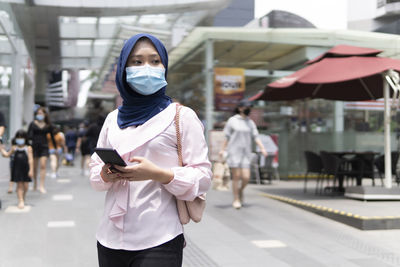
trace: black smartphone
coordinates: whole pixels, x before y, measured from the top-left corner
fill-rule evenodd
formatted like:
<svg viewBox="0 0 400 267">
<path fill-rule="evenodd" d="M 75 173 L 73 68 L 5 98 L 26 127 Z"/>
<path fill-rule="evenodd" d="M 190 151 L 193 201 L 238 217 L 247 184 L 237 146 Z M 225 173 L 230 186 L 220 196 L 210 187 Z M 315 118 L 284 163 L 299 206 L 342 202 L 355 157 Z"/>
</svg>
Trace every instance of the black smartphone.
<svg viewBox="0 0 400 267">
<path fill-rule="evenodd" d="M 124 166 L 128 166 L 115 149 L 109 148 L 95 148 L 95 152 L 97 153 L 104 163 L 113 165 Z M 117 169 L 112 168 L 115 170 Z"/>
</svg>

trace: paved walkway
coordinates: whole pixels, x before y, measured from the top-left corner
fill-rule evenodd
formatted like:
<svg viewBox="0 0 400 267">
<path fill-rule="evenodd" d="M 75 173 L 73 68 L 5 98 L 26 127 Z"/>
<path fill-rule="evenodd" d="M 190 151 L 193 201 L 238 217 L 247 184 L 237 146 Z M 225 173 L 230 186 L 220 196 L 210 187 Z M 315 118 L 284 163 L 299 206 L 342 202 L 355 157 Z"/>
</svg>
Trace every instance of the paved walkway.
<svg viewBox="0 0 400 267">
<path fill-rule="evenodd" d="M 246 190 L 244 207 L 238 211 L 231 207 L 232 193 L 209 190 L 207 208 L 202 222 L 198 224 L 191 223 L 184 228 L 188 244 L 184 251 L 184 266 L 226 267 L 301 266 L 309 267 L 332 266 L 360 266 L 364 267 L 389 266 L 400 266 L 400 230 L 362 231 L 339 222 L 334 221 L 280 201 L 264 196 L 285 192 L 292 192 L 292 196 L 302 191 L 302 183 L 281 181 L 268 185 L 250 185 Z M 44 195 L 32 191 L 28 192 L 27 199 L 28 208 L 21 213 L 15 207 L 17 202 L 15 194 L 6 194 L 8 180 L 5 170 L 0 176 L 0 198 L 3 202 L 3 207 L 0 211 L 1 236 L 0 241 L 0 267 L 23 267 L 27 266 L 66 267 L 97 267 L 97 258 L 94 235 L 103 208 L 104 194 L 92 190 L 86 177 L 82 176 L 78 167 L 62 167 L 60 178 L 46 180 L 48 193 Z M 314 198 L 314 194 L 306 195 L 300 194 L 306 201 L 321 200 L 337 204 L 345 200 L 334 198 Z M 2 169 L 7 170 L 8 160 L 0 159 Z M 354 200 L 350 203 L 365 204 Z M 390 204 L 397 205 L 397 201 Z"/>
<path fill-rule="evenodd" d="M 357 214 L 361 216 L 373 217 L 374 216 L 400 216 L 400 201 L 367 201 L 350 199 L 343 196 L 333 196 L 328 194 L 320 195 L 321 194 L 315 195 L 315 181 L 308 182 L 307 191 L 305 194 L 303 191 L 303 187 L 304 183 L 301 179 L 296 181 L 286 182 L 277 183 L 279 182 L 274 182 L 273 186 L 267 188 L 263 191 L 268 194 L 286 197 L 309 203 L 328 207 L 337 210 L 344 211 L 347 213 Z M 369 181 L 363 181 L 364 185 L 371 186 Z M 392 187 L 397 187 L 395 182 Z M 381 187 L 380 183 L 375 187 Z"/>
</svg>

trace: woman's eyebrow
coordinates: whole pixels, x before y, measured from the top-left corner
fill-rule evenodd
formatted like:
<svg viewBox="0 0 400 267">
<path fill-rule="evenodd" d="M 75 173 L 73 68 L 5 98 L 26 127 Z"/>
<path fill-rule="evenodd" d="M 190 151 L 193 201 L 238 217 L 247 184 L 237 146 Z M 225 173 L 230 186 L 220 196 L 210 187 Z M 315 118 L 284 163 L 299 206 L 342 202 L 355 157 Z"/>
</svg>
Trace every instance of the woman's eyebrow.
<svg viewBox="0 0 400 267">
<path fill-rule="evenodd" d="M 132 55 L 128 57 L 131 58 L 142 58 L 146 56 L 141 55 Z M 159 57 L 159 55 L 155 53 L 156 54 L 151 54 L 147 57 L 153 57 L 151 58 Z"/>
</svg>

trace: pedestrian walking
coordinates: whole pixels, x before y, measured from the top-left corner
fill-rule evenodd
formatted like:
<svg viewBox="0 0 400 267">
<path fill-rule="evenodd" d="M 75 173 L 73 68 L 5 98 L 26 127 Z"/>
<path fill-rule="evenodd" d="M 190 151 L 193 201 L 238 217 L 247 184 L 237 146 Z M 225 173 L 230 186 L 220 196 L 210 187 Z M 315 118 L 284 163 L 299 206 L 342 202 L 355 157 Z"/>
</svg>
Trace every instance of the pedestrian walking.
<svg viewBox="0 0 400 267">
<path fill-rule="evenodd" d="M 44 107 L 39 107 L 36 111 L 34 121 L 31 122 L 28 128 L 28 137 L 32 146 L 33 152 L 34 161 L 33 178 L 33 190 L 37 190 L 37 175 L 39 170 L 40 179 L 39 190 L 43 194 L 47 192 L 45 188 L 45 181 L 47 164 L 47 160 L 49 156 L 49 148 L 47 140 L 47 134 L 50 134 L 51 141 L 56 148 L 56 144 L 53 133 L 53 127 L 50 121 L 50 119 L 46 110 Z"/>
<path fill-rule="evenodd" d="M 73 166 L 74 164 L 76 147 L 78 138 L 78 135 L 76 129 L 73 127 L 69 127 L 65 133 L 65 141 L 67 149 L 66 154 L 67 165 Z"/>
<path fill-rule="evenodd" d="M 89 125 L 87 130 L 85 134 L 86 139 L 87 139 L 89 151 L 91 156 L 93 154 L 95 149 L 97 145 L 98 140 L 103 124 L 105 119 L 104 116 L 100 115 L 98 115 L 96 119 Z"/>
<path fill-rule="evenodd" d="M 13 140 L 14 145 L 11 147 L 10 151 L 6 151 L 3 145 L 0 146 L 1 152 L 4 157 L 8 157 L 13 156 L 13 159 L 11 163 L 11 181 L 17 183 L 18 208 L 22 209 L 25 207 L 26 193 L 28 191 L 29 181 L 30 183 L 33 176 L 33 156 L 32 147 L 28 145 L 28 137 L 27 132 L 23 130 L 18 130 Z"/>
<path fill-rule="evenodd" d="M 0 111 L 0 144 L 3 144 L 3 136 L 5 132 L 6 124 L 5 118 L 3 112 Z M 11 179 L 11 175 L 8 188 L 7 193 L 11 194 L 12 193 L 14 188 L 14 184 Z M 11 171 L 12 158 L 11 156 L 10 159 L 10 169 Z"/>
<path fill-rule="evenodd" d="M 6 125 L 6 123 L 4 115 L 0 110 L 0 144 L 3 144 L 3 136 L 5 131 Z"/>
<path fill-rule="evenodd" d="M 81 175 L 88 176 L 89 174 L 89 167 L 91 152 L 90 142 L 89 139 L 86 134 L 88 130 L 87 126 L 83 121 L 79 126 L 77 143 L 76 150 L 77 154 L 79 151 L 81 154 Z M 97 138 L 96 141 L 97 143 Z"/>
<path fill-rule="evenodd" d="M 181 267 L 184 242 L 183 227 L 179 218 L 175 199 L 192 200 L 206 192 L 211 184 L 211 165 L 208 159 L 208 151 L 201 123 L 194 111 L 187 107 L 181 107 L 179 120 L 183 160 L 183 166 L 179 166 L 176 129 L 174 121 L 177 106 L 165 95 L 168 59 L 165 47 L 156 37 L 148 34 L 138 34 L 126 41 L 119 58 L 116 76 L 116 84 L 123 101 L 122 106 L 108 114 L 101 131 L 97 146 L 116 149 L 127 164 L 127 167 L 114 166 L 118 171 L 111 171 L 109 164 L 104 164 L 96 154 L 92 155 L 90 182 L 95 189 L 107 191 L 105 203 L 105 210 L 97 232 L 99 267 L 121 266 L 152 266 Z"/>
<path fill-rule="evenodd" d="M 258 132 L 255 122 L 249 118 L 252 105 L 250 101 L 242 100 L 235 109 L 235 115 L 229 118 L 223 130 L 226 138 L 220 151 L 220 156 L 223 156 L 226 149 L 227 155 L 227 162 L 230 168 L 232 179 L 233 201 L 232 206 L 237 209 L 242 208 L 244 190 L 250 179 L 250 166 L 253 144 L 253 140 L 260 150 L 264 157 L 266 157 L 267 153 L 262 143 L 258 137 Z"/>
<path fill-rule="evenodd" d="M 224 155 L 219 155 L 218 159 L 213 165 L 213 189 L 215 189 L 219 191 L 229 191 L 230 174 L 229 166 L 226 161 L 227 156 L 226 154 L 228 153 L 224 153 Z"/>
<path fill-rule="evenodd" d="M 55 148 L 54 146 L 51 137 L 50 133 L 47 134 L 47 138 L 49 149 L 49 153 L 51 172 L 52 170 L 51 177 L 54 179 L 58 177 L 58 171 L 60 163 L 60 160 L 63 154 L 63 151 L 66 150 L 65 137 L 63 133 L 61 131 L 59 127 L 54 127 L 53 130 L 53 134 L 56 146 Z"/>
</svg>

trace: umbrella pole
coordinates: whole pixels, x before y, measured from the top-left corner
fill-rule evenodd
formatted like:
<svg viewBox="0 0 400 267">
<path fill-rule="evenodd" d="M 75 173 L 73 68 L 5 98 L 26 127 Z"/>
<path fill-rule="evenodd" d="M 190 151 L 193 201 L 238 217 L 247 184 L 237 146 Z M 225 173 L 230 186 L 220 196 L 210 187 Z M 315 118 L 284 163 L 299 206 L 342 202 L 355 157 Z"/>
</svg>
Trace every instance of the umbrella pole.
<svg viewBox="0 0 400 267">
<path fill-rule="evenodd" d="M 385 155 L 385 187 L 388 188 L 392 188 L 392 182 L 391 161 L 391 137 L 390 132 L 391 134 L 390 123 L 391 118 L 390 115 L 390 111 L 389 100 L 390 96 L 389 91 L 389 85 L 384 77 L 383 81 L 384 105 L 384 137 L 385 145 L 384 143 Z"/>
</svg>

